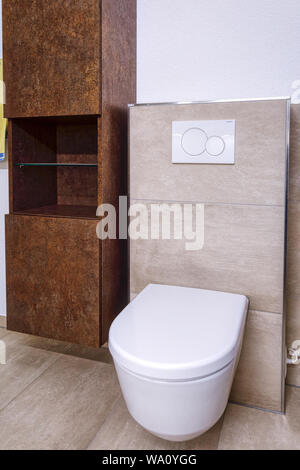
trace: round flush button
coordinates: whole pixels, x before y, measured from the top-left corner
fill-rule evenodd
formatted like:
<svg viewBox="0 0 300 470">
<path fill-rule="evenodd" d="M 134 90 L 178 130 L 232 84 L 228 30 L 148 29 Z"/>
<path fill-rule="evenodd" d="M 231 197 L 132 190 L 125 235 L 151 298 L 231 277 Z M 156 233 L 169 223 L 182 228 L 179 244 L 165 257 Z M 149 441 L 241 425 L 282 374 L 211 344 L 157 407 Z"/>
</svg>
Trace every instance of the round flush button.
<svg viewBox="0 0 300 470">
<path fill-rule="evenodd" d="M 190 128 L 182 135 L 181 145 L 184 152 L 191 156 L 197 156 L 203 153 L 206 149 L 207 137 L 206 133 L 200 128 Z"/>
<path fill-rule="evenodd" d="M 223 139 L 221 137 L 217 136 L 213 136 L 209 138 L 206 143 L 206 151 L 212 156 L 216 156 L 221 155 L 224 151 L 225 147 L 225 143 Z"/>
</svg>

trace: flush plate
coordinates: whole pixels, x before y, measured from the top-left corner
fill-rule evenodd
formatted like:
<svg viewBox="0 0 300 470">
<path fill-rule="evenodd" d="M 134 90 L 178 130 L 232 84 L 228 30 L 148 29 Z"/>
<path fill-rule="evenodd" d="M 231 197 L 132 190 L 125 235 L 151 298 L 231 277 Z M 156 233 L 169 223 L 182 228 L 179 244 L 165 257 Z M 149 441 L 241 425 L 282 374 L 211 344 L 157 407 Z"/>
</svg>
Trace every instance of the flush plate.
<svg viewBox="0 0 300 470">
<path fill-rule="evenodd" d="M 207 120 L 203 121 L 172 121 L 172 163 L 178 163 L 234 164 L 235 160 L 235 120 Z"/>
</svg>

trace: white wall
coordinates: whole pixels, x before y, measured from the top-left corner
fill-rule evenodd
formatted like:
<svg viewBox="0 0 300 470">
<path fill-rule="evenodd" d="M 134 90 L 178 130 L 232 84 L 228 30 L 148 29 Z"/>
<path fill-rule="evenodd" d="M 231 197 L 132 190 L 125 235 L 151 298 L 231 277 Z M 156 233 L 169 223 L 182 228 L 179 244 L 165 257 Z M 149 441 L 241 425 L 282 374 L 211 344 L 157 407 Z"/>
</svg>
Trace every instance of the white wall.
<svg viewBox="0 0 300 470">
<path fill-rule="evenodd" d="M 299 0 L 138 0 L 138 102 L 150 102 L 208 100 L 216 99 L 291 95 L 291 83 L 300 77 L 300 15 Z M 7 170 L 0 163 L 0 315 L 5 312 L 4 214 L 8 211 L 8 197 Z M 2 58 L 2 26 L 0 32 L 0 53 Z"/>
<path fill-rule="evenodd" d="M 208 100 L 233 98 L 275 96 L 291 95 L 291 83 L 296 79 L 300 79 L 300 0 L 138 0 L 138 102 L 150 102 Z"/>
</svg>

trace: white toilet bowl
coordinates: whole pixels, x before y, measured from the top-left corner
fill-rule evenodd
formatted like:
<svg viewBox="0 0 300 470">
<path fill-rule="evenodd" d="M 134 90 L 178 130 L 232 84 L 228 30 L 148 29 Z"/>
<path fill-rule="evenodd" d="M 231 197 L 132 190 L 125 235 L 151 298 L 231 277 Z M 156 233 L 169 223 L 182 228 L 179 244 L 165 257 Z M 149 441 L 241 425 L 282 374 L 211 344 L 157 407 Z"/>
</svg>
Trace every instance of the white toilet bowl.
<svg viewBox="0 0 300 470">
<path fill-rule="evenodd" d="M 248 299 L 241 295 L 198 289 L 150 284 L 127 306 L 113 322 L 109 335 L 109 348 L 113 357 L 121 388 L 129 411 L 135 420 L 148 431 L 167 440 L 182 441 L 191 439 L 205 432 L 215 424 L 223 413 L 227 404 L 241 348 L 248 307 Z"/>
</svg>

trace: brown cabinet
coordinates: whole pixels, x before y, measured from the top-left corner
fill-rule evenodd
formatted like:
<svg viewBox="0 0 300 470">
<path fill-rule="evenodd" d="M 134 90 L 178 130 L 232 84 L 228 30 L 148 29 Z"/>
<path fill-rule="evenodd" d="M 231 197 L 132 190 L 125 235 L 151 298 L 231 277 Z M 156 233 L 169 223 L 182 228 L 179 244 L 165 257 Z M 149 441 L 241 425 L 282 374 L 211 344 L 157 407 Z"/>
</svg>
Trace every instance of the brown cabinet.
<svg viewBox="0 0 300 470">
<path fill-rule="evenodd" d="M 99 346 L 101 335 L 101 328 L 99 306 L 100 268 L 99 241 L 95 235 L 97 221 L 13 215 L 7 215 L 6 221 L 7 263 L 9 268 L 7 272 L 7 308 L 9 313 L 7 321 L 8 328 L 22 332 L 54 338 L 71 342 L 77 342 L 91 346 Z"/>
<path fill-rule="evenodd" d="M 7 274 L 7 313 L 9 329 L 92 346 L 99 346 L 106 342 L 111 322 L 128 301 L 127 266 L 127 245 L 125 240 L 99 240 L 96 235 L 96 207 L 102 203 L 112 203 L 117 207 L 119 196 L 127 194 L 127 104 L 135 101 L 136 73 L 136 0 L 25 0 L 3 0 L 4 64 L 4 78 L 7 96 L 5 114 L 9 119 L 10 214 L 6 220 Z"/>
</svg>

